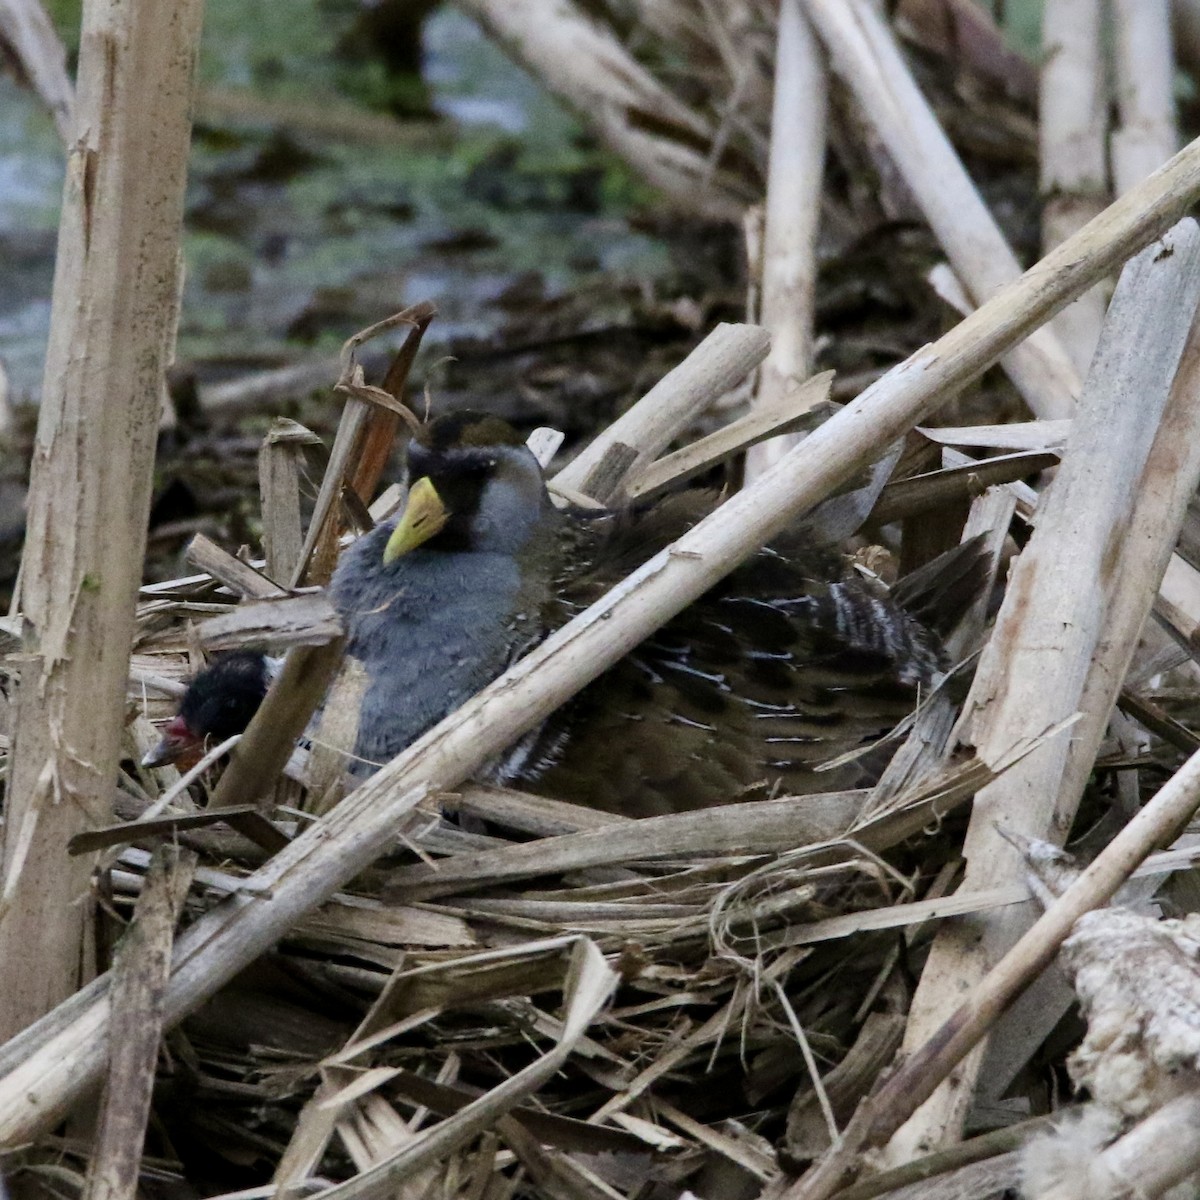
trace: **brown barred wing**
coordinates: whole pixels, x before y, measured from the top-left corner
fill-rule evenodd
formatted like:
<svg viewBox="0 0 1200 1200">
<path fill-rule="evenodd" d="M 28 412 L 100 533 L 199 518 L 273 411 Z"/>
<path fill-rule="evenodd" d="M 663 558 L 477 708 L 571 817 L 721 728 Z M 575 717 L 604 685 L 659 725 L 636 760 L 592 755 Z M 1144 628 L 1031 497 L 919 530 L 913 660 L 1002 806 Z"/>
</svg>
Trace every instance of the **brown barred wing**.
<svg viewBox="0 0 1200 1200">
<path fill-rule="evenodd" d="M 920 687 L 942 663 L 939 638 L 887 598 L 846 575 L 841 556 L 818 551 L 783 555 L 767 548 L 587 688 L 576 701 L 542 730 L 528 757 L 539 790 L 579 803 L 639 816 L 697 808 L 748 796 L 852 786 L 859 779 L 814 774 L 815 765 L 888 729 L 913 706 Z"/>
</svg>

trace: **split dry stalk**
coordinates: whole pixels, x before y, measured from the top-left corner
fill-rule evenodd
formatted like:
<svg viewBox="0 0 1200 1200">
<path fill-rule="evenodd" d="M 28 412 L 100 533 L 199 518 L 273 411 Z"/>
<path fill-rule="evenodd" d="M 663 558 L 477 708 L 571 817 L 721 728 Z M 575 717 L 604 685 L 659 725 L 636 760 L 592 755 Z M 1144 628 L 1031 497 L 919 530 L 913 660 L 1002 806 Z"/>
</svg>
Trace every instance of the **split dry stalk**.
<svg viewBox="0 0 1200 1200">
<path fill-rule="evenodd" d="M 634 819 L 547 797 L 488 785 L 475 784 L 465 786 L 442 800 L 443 810 L 465 814 L 496 823 L 506 829 L 530 834 L 541 838 L 616 825 L 626 825 Z"/>
<path fill-rule="evenodd" d="M 82 1200 L 134 1200 L 138 1193 L 139 1168 L 152 1095 L 162 1024 L 162 996 L 169 973 L 174 928 L 186 898 L 196 860 L 194 853 L 164 843 L 154 855 L 133 919 L 119 946 L 113 971 L 113 995 L 117 1018 L 113 1030 L 113 1047 L 101 1102 L 95 1149 L 90 1165 Z"/>
<path fill-rule="evenodd" d="M 339 637 L 343 631 L 341 618 L 328 595 L 322 591 L 309 591 L 299 594 L 243 602 L 199 623 L 191 631 L 201 646 L 213 651 L 268 645 L 278 652 L 292 645 L 323 645 Z"/>
<path fill-rule="evenodd" d="M 1040 186 L 1045 199 L 1042 210 L 1043 251 L 1049 251 L 1079 229 L 1103 209 L 1108 197 L 1107 141 L 1108 105 L 1107 68 L 1103 37 L 1103 0 L 1046 0 L 1043 7 L 1039 118 Z M 1081 376 L 1087 369 L 1098 339 L 1106 304 L 1105 290 L 1102 285 L 1086 293 L 1059 315 L 1054 325 Z"/>
<path fill-rule="evenodd" d="M 1162 599 L 1175 607 L 1194 624 L 1200 623 L 1200 572 L 1179 554 L 1173 554 L 1161 582 L 1160 591 Z M 963 294 L 955 299 L 950 299 L 940 291 L 944 298 L 966 316 L 971 310 L 969 299 Z M 1040 426 L 1067 429 L 1070 421 L 1055 421 L 1028 422 L 1023 425 L 1033 430 Z M 1021 508 L 1030 513 L 1036 506 L 1036 494 L 1026 487 L 1026 499 L 1021 502 Z M 934 282 L 935 274 L 940 274 L 944 283 L 947 275 L 956 280 L 948 266 L 942 273 L 936 268 L 930 274 L 930 282 Z M 965 444 L 1004 446 L 1009 435 L 1005 435 L 1005 440 L 991 440 Z M 948 431 L 943 430 L 940 434 L 936 431 L 925 431 L 925 435 L 938 440 Z M 995 426 L 995 429 L 1012 431 L 1023 426 Z M 902 493 L 907 481 L 903 481 L 895 487 Z M 947 451 L 946 458 L 950 458 L 954 452 Z M 1149 672 L 1154 675 L 1161 667 Z M 1154 638 L 1153 631 L 1148 636 Z"/>
<path fill-rule="evenodd" d="M 410 307 L 405 314 L 412 326 L 404 342 L 393 358 L 379 389 L 370 389 L 368 393 L 375 397 L 376 403 L 368 418 L 362 441 L 351 456 L 353 467 L 348 483 L 364 505 L 368 504 L 374 497 L 387 466 L 401 419 L 413 426 L 414 418 L 404 403 L 404 394 L 425 333 L 437 313 L 436 305 L 427 301 Z"/>
<path fill-rule="evenodd" d="M 644 501 L 678 488 L 682 483 L 732 457 L 775 433 L 818 424 L 819 420 L 811 410 L 829 401 L 834 371 L 826 371 L 807 380 L 771 409 L 757 407 L 744 416 L 650 464 L 633 479 L 625 482 L 630 499 Z"/>
<path fill-rule="evenodd" d="M 1173 385 L 1172 395 L 1143 471 L 1134 488 L 1140 499 L 1132 521 L 1123 531 L 1124 554 L 1108 583 L 1104 627 L 1083 692 L 1081 711 L 1110 714 L 1156 597 L 1154 584 L 1180 556 L 1171 554 L 1190 499 L 1196 490 L 1198 426 L 1195 397 L 1200 396 L 1200 320 L 1195 321 Z M 1090 749 L 1075 731 L 1070 744 L 1059 803 L 1060 811 L 1082 795 L 1093 766 L 1098 744 Z M 1139 405 L 1145 396 L 1136 396 Z"/>
<path fill-rule="evenodd" d="M 1120 125 L 1112 134 L 1112 157 L 1114 181 L 1118 194 L 1136 184 L 1175 152 L 1179 143 L 1174 104 L 1175 65 L 1171 33 L 1170 0 L 1113 0 L 1116 95 Z"/>
<path fill-rule="evenodd" d="M 259 452 L 258 465 L 266 576 L 276 582 L 292 579 L 299 565 L 303 543 L 303 531 L 300 506 L 300 475 L 305 449 L 321 444 L 319 437 L 298 423 L 287 418 L 276 418 L 265 437 Z"/>
<path fill-rule="evenodd" d="M 1200 406 L 1189 389 L 1195 376 L 1177 370 L 1200 298 L 1200 228 L 1187 219 L 1168 234 L 1163 247 L 1149 247 L 1127 265 L 1118 284 L 1057 476 L 1040 507 L 1034 535 L 1017 562 L 994 632 L 984 652 L 959 725 L 960 737 L 976 746 L 984 759 L 1023 736 L 1082 712 L 1070 735 L 1046 744 L 977 795 L 963 852 L 968 864 L 963 890 L 997 888 L 1024 878 L 1024 864 L 998 832 L 998 826 L 1061 844 L 1070 827 L 1118 689 L 1157 590 L 1189 497 L 1200 477 L 1200 453 L 1189 454 L 1179 435 L 1200 436 Z M 942 1025 L 965 989 L 984 974 L 1020 933 L 1023 913 L 1013 911 L 939 933 L 910 1010 L 905 1047 L 911 1053 Z M 890 1151 L 898 1162 L 958 1139 L 978 1074 L 983 1047 L 898 1136 Z M 1132 617 L 1114 629 L 1112 608 L 1120 602 Z M 1165 512 L 1147 502 L 1166 496 Z"/>
<path fill-rule="evenodd" d="M 4 911 L 0 924 L 0 1034 L 8 1037 L 52 1008 L 79 985 L 90 862 L 66 862 L 65 843 L 74 832 L 110 821 L 136 594 L 141 577 L 167 346 L 178 305 L 177 264 L 190 126 L 190 104 L 202 9 L 201 0 L 163 6 L 92 0 L 84 5 L 75 142 L 68 157 L 39 428 L 33 455 L 27 536 L 20 596 L 26 631 L 4 832 Z"/>
<path fill-rule="evenodd" d="M 267 904 L 242 891 L 197 921 L 180 940 L 166 1000 L 166 1022 L 178 1021 L 275 942 L 286 930 L 374 860 L 425 796 L 454 787 L 710 587 L 766 541 L 875 458 L 904 433 L 1077 295 L 1171 225 L 1200 192 L 1199 141 L 950 332 L 892 370 L 761 477 L 653 559 L 374 775 L 246 882 Z M 105 981 L 99 981 L 0 1052 L 0 1145 L 9 1145 L 54 1121 L 97 1076 L 107 1048 L 110 1005 Z"/>
<path fill-rule="evenodd" d="M 1078 919 L 1085 913 L 1107 903 L 1155 847 L 1172 842 L 1200 806 L 1200 753 L 1194 755 L 1124 828 L 1079 877 L 972 990 L 937 1033 L 863 1101 L 835 1150 L 786 1193 L 786 1200 L 827 1200 L 853 1172 L 864 1147 L 880 1145 L 891 1137 L 994 1024 L 1011 1000 L 1051 963 Z"/>
<path fill-rule="evenodd" d="M 289 583 L 294 587 L 303 582 L 322 584 L 327 583 L 336 560 L 343 488 L 352 481 L 351 471 L 358 471 L 359 456 L 373 426 L 377 428 L 379 405 L 390 411 L 405 412 L 400 397 L 425 332 L 436 311 L 429 302 L 421 302 L 392 315 L 349 338 L 342 348 L 340 377 L 334 389 L 347 397 L 295 572 Z M 372 338 L 400 326 L 409 326 L 408 335 L 392 362 L 383 388 L 365 387 L 357 360 L 358 349 Z"/>
<path fill-rule="evenodd" d="M 862 0 L 805 0 L 806 8 L 828 50 L 833 67 L 846 83 L 910 188 L 955 271 L 976 305 L 990 298 L 1020 275 L 1020 266 L 909 71 L 897 45 L 881 16 Z M 1055 418 L 1068 417 L 1081 383 L 1069 356 L 1050 329 L 1041 329 L 1004 357 L 1002 364 L 1036 416 Z"/>
<path fill-rule="evenodd" d="M 755 406 L 769 409 L 780 405 L 813 374 L 814 305 L 816 276 L 816 244 L 823 191 L 828 82 L 824 53 L 798 0 L 782 0 L 779 11 L 762 259 L 760 322 L 771 335 L 771 349 L 759 373 Z M 751 448 L 746 457 L 746 477 L 751 480 L 795 445 L 798 438 L 784 436 Z"/>
<path fill-rule="evenodd" d="M 1013 482 L 1056 465 L 1059 456 L 1054 453 L 1027 452 L 969 461 L 959 466 L 949 466 L 931 474 L 895 481 L 882 490 L 879 503 L 871 512 L 872 519 L 880 525 L 933 510 L 955 501 L 968 501 L 979 489 Z"/>
<path fill-rule="evenodd" d="M 688 107 L 633 58 L 611 33 L 568 0 L 557 0 L 549 6 L 537 0 L 460 0 L 460 4 L 521 64 L 578 113 L 608 148 L 626 160 L 642 178 L 662 191 L 678 209 L 707 218 L 737 221 L 753 194 L 740 177 L 713 168 L 705 151 L 715 134 L 708 121 Z M 658 131 L 678 129 L 679 138 Z"/>
<path fill-rule="evenodd" d="M 721 806 L 694 812 L 669 814 L 533 842 L 456 856 L 453 861 L 399 868 L 389 876 L 389 891 L 409 901 L 456 894 L 481 886 L 639 859 L 673 858 L 716 852 L 735 846 L 747 856 L 835 840 L 848 831 L 862 807 L 863 792 L 847 791 Z"/>
<path fill-rule="evenodd" d="M 287 595 L 286 589 L 276 583 L 249 564 L 231 554 L 204 534 L 196 534 L 186 548 L 184 555 L 186 561 L 226 587 L 242 599 L 256 599 L 281 598 Z"/>
</svg>

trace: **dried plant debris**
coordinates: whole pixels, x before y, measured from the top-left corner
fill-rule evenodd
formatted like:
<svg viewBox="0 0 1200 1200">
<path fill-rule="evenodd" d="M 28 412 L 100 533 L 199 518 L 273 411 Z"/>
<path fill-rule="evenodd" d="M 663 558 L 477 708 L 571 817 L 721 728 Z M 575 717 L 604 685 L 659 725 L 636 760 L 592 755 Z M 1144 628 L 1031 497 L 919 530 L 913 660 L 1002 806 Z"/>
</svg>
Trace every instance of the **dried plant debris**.
<svg viewBox="0 0 1200 1200">
<path fill-rule="evenodd" d="M 1135 883 L 1110 906 L 1082 915 L 1061 948 L 1060 961 L 1071 977 L 1088 1031 L 1066 1062 L 1074 1083 L 1102 1105 L 1127 1117 L 1140 1117 L 1200 1083 L 1200 926 L 1192 913 L 1180 918 L 1165 918 L 1137 903 Z M 1012 837 L 1026 860 L 1036 891 L 1048 900 L 1062 894 L 1081 873 L 1070 855 L 1041 840 Z"/>
<path fill-rule="evenodd" d="M 1101 1194 L 1093 1177 L 1094 1164 L 1100 1152 L 1114 1140 L 1120 1130 L 1121 1118 L 1115 1111 L 1098 1104 L 1087 1106 L 1082 1113 L 1075 1113 L 1063 1119 L 1055 1129 L 1033 1136 L 1023 1154 L 1021 1164 L 1022 1195 L 1032 1198 L 1043 1196 L 1056 1188 L 1069 1187 L 1071 1196 L 1083 1197 Z"/>
<path fill-rule="evenodd" d="M 1193 914 L 1181 919 L 1156 918 L 1116 907 L 1083 916 L 1061 951 L 1065 967 L 1072 973 L 1082 1012 L 1088 1023 L 1088 1033 L 1068 1061 L 1072 1079 L 1096 1099 L 1130 1116 L 1141 1116 L 1183 1090 L 1195 1088 L 1200 1078 L 1200 922 Z"/>
</svg>

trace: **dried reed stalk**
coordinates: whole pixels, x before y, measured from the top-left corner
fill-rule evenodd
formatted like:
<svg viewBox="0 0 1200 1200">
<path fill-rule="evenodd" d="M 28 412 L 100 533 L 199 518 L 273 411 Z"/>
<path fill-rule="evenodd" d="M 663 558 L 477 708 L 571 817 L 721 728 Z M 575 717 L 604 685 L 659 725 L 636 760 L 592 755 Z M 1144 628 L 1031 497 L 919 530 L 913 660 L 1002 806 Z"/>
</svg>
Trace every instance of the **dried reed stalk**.
<svg viewBox="0 0 1200 1200">
<path fill-rule="evenodd" d="M 196 859 L 195 853 L 164 843 L 153 857 L 133 920 L 118 946 L 113 971 L 113 992 L 117 1018 L 113 1031 L 113 1047 L 101 1100 L 95 1150 L 90 1164 L 82 1200 L 133 1200 L 137 1195 L 142 1149 L 150 1108 L 162 1026 L 162 995 L 169 974 L 173 933 L 189 888 Z"/>
<path fill-rule="evenodd" d="M 613 825 L 563 836 L 457 856 L 453 861 L 400 867 L 389 876 L 389 891 L 409 901 L 459 893 L 500 883 L 632 860 L 719 853 L 723 848 L 736 847 L 740 853 L 757 854 L 836 840 L 852 827 L 864 799 L 862 792 L 847 791 L 743 803 L 640 819 L 619 828 Z"/>
<path fill-rule="evenodd" d="M 1181 525 L 1197 471 L 1196 458 L 1191 451 L 1197 434 L 1196 421 L 1176 399 L 1196 394 L 1200 386 L 1200 326 L 1194 325 L 1175 381 L 1173 397 L 1136 490 L 1144 496 L 1140 513 L 1123 533 L 1129 548 L 1123 566 L 1112 575 L 1121 582 L 1113 587 L 1107 603 L 1104 630 L 1078 706 L 1083 713 L 1117 716 L 1112 708 L 1118 692 L 1126 684 L 1135 646 L 1147 629 L 1147 591 L 1164 571 L 1163 561 L 1175 539 L 1171 532 Z M 1054 980 L 1021 1016 L 1014 1014 L 1013 1026 L 1022 1036 L 1002 1027 L 996 1045 L 1009 1042 L 1007 1056 L 994 1055 L 985 1064 L 986 1077 L 996 1089 L 1006 1088 L 1010 1079 L 1048 1035 L 1074 999 L 1069 988 Z M 1098 717 L 1090 737 L 1071 738 L 1060 790 L 1060 808 L 1081 797 L 1094 766 L 1100 731 Z M 1176 553 L 1167 565 L 1181 561 Z"/>
<path fill-rule="evenodd" d="M 760 322 L 771 335 L 771 350 L 759 373 L 755 406 L 768 409 L 778 406 L 813 374 L 814 303 L 817 267 L 816 244 L 823 191 L 828 82 L 823 52 L 798 0 L 782 0 L 779 11 L 761 275 Z M 782 436 L 751 448 L 746 457 L 746 479 L 753 479 L 796 444 L 796 436 Z"/>
<path fill-rule="evenodd" d="M 1032 1135 L 1048 1131 L 1063 1109 L 1053 1116 L 1041 1116 L 981 1135 L 959 1145 L 868 1178 L 838 1192 L 836 1200 L 964 1200 L 1004 1193 L 1003 1189 L 1017 1183 L 1019 1172 L 1018 1151 Z M 976 1165 L 993 1168 L 983 1180 L 967 1173 Z"/>
<path fill-rule="evenodd" d="M 3 838 L 4 890 L 0 906 L 0 1035 L 10 1036 L 70 994 L 79 984 L 90 862 L 66 862 L 65 845 L 72 833 L 110 820 L 137 588 L 141 578 L 167 343 L 178 307 L 177 263 L 189 137 L 192 82 L 202 11 L 201 0 L 163 6 L 92 0 L 83 7 L 76 134 L 67 165 L 39 428 L 33 455 L 27 538 L 19 597 L 27 629 Z"/>
<path fill-rule="evenodd" d="M 1118 689 L 1175 541 L 1187 499 L 1200 479 L 1200 454 L 1179 456 L 1180 431 L 1200 437 L 1200 408 L 1189 394 L 1191 368 L 1172 386 L 1200 297 L 1200 229 L 1189 219 L 1131 261 L 1121 275 L 1057 476 L 1040 507 L 1033 537 L 1019 559 L 960 721 L 960 736 L 976 745 L 983 756 L 1080 711 L 1083 715 L 1070 734 L 1045 745 L 977 795 L 963 852 L 968 864 L 963 890 L 990 889 L 1021 880 L 1025 866 L 998 831 L 999 827 L 1061 843 L 1068 833 Z M 905 1044 L 910 1053 L 939 1028 L 962 994 L 1012 943 L 1022 928 L 1018 911 L 939 933 L 913 1000 Z M 890 1151 L 899 1161 L 959 1138 L 981 1061 L 982 1048 L 898 1136 Z M 1132 597 L 1134 618 L 1114 630 L 1111 609 L 1126 596 Z M 1152 556 L 1132 570 L 1129 557 L 1145 547 Z M 1164 513 L 1151 503 L 1151 490 L 1171 500 Z M 1180 469 L 1174 479 L 1162 469 L 1168 459 Z"/>
<path fill-rule="evenodd" d="M 1200 621 L 1200 572 L 1178 554 L 1173 554 L 1161 581 L 1160 592 L 1162 600 L 1178 609 L 1194 625 Z M 964 315 L 972 311 L 969 299 L 963 294 L 951 299 L 939 292 Z M 1039 426 L 1063 429 L 1069 427 L 1069 421 L 1043 421 L 1024 423 L 1030 430 Z M 1030 513 L 1036 506 L 1036 495 L 1028 488 L 1026 497 L 1021 506 Z M 1013 434 L 1002 434 L 1003 440 L 989 438 L 987 442 L 974 443 L 999 446 L 1004 445 Z M 930 276 L 933 283 L 935 274 L 940 275 L 942 284 L 946 283 L 946 276 L 957 282 L 947 267 L 942 273 L 935 269 Z M 945 432 L 926 431 L 925 435 L 940 441 Z M 896 484 L 896 492 L 902 495 L 906 488 L 907 480 Z M 1009 425 L 994 428 L 1011 431 L 1022 427 Z M 947 451 L 945 456 L 948 460 L 954 452 Z M 989 466 L 984 470 L 993 471 L 997 467 Z M 1152 630 L 1148 637 L 1155 638 Z"/>
<path fill-rule="evenodd" d="M 187 546 L 184 556 L 186 561 L 226 587 L 236 595 L 244 599 L 256 599 L 281 598 L 287 595 L 287 590 L 249 564 L 229 553 L 204 534 L 197 534 Z"/>
<path fill-rule="evenodd" d="M 266 576 L 277 583 L 293 578 L 299 565 L 304 540 L 300 508 L 300 475 L 305 449 L 322 444 L 319 438 L 303 426 L 287 418 L 277 418 L 264 438 L 259 454 L 258 465 Z"/>
<path fill-rule="evenodd" d="M 805 0 L 807 10 L 828 50 L 833 67 L 846 83 L 910 188 L 958 276 L 977 305 L 1020 276 L 1019 265 L 912 76 L 883 18 L 862 0 Z M 1068 417 L 1081 382 L 1067 353 L 1050 330 L 1040 330 L 1004 357 L 1002 364 L 1037 417 Z"/>
<path fill-rule="evenodd" d="M 1137 183 L 1175 152 L 1180 142 L 1175 117 L 1174 92 L 1175 73 L 1169 0 L 1113 0 L 1116 95 L 1120 126 L 1113 131 L 1111 143 L 1114 181 L 1118 193 Z"/>
<path fill-rule="evenodd" d="M 626 484 L 630 498 L 642 501 L 678 488 L 680 484 L 747 449 L 773 434 L 808 424 L 814 426 L 819 422 L 811 411 L 829 400 L 834 371 L 827 371 L 812 377 L 795 388 L 774 407 L 768 409 L 760 405 L 744 416 L 650 464 Z"/>
<path fill-rule="evenodd" d="M 1047 251 L 1078 230 L 1104 207 L 1108 194 L 1107 136 L 1108 112 L 1107 66 L 1103 40 L 1104 12 L 1101 0 L 1045 0 L 1043 8 L 1039 119 L 1040 186 L 1044 199 L 1042 210 L 1042 250 Z M 1099 287 L 1086 293 L 1061 313 L 1054 324 L 1080 375 L 1086 372 L 1098 339 L 1106 302 L 1105 288 Z"/>
<path fill-rule="evenodd" d="M 16 58 L 21 70 L 53 116 L 58 133 L 65 143 L 69 143 L 73 126 L 74 90 L 66 68 L 66 50 L 39 0 L 0 0 L 0 41 Z"/>
<path fill-rule="evenodd" d="M 207 914 L 182 936 L 166 1001 L 166 1021 L 177 1021 L 276 941 L 283 932 L 371 862 L 425 795 L 454 786 L 712 585 L 761 544 L 857 471 L 1079 293 L 1166 229 L 1200 193 L 1199 141 L 946 335 L 899 365 L 819 429 L 749 488 L 739 493 L 377 773 L 246 881 L 243 891 Z M 99 981 L 0 1052 L 0 1145 L 8 1145 L 53 1121 L 97 1075 L 107 1049 L 110 1006 L 106 983 Z M 271 896 L 269 904 L 253 899 L 249 892 Z"/>
</svg>

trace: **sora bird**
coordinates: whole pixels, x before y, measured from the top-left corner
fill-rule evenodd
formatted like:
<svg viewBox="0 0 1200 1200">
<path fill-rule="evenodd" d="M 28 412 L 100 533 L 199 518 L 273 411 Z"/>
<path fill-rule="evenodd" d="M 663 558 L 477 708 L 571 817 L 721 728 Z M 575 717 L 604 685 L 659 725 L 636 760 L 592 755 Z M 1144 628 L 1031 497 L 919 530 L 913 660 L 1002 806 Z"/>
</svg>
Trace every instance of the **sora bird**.
<svg viewBox="0 0 1200 1200">
<path fill-rule="evenodd" d="M 886 592 L 858 576 L 843 556 L 800 528 L 772 541 L 488 766 L 489 780 L 628 815 L 653 815 L 732 801 L 742 796 L 823 790 L 861 780 L 814 772 L 817 764 L 877 736 L 912 709 L 919 692 L 945 664 L 942 636 L 978 590 L 983 559 L 968 543 Z M 402 515 L 361 537 L 343 553 L 330 588 L 347 630 L 347 654 L 361 661 L 367 678 L 359 717 L 355 772 L 367 774 L 393 757 L 640 563 L 682 534 L 714 506 L 714 497 L 690 491 L 646 507 L 593 513 L 554 507 L 538 463 L 511 425 L 492 415 L 460 411 L 434 420 L 414 436 L 407 447 L 410 488 Z M 265 680 L 243 664 L 227 673 L 258 705 Z M 221 693 L 221 659 L 189 688 Z M 190 736 L 216 736 L 216 730 L 189 727 Z"/>
</svg>

